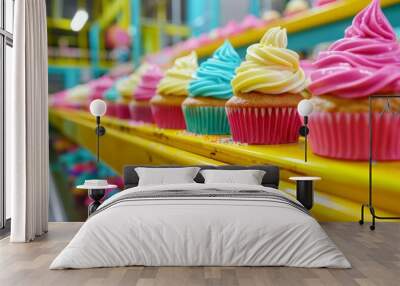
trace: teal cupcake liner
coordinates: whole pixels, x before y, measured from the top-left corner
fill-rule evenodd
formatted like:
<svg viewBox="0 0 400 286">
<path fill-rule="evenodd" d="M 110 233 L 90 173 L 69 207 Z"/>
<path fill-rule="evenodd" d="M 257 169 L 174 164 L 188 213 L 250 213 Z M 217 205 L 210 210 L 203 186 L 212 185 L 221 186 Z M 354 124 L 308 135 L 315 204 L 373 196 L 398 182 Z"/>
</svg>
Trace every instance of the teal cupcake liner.
<svg viewBox="0 0 400 286">
<path fill-rule="evenodd" d="M 183 106 L 183 111 L 186 123 L 186 127 L 187 131 L 198 134 L 207 135 L 229 135 L 230 133 L 229 123 L 228 122 L 226 113 L 224 105 L 220 107 L 210 106 L 211 107 L 203 106 Z"/>
</svg>

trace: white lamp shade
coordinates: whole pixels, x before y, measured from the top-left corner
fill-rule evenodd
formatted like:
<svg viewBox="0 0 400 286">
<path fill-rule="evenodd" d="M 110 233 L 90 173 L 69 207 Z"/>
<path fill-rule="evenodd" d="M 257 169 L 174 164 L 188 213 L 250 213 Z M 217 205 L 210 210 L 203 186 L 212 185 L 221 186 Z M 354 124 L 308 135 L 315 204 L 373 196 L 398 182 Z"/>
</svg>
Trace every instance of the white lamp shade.
<svg viewBox="0 0 400 286">
<path fill-rule="evenodd" d="M 81 9 L 77 11 L 71 21 L 70 26 L 72 31 L 79 32 L 85 25 L 89 17 L 88 12 L 82 9 Z"/>
<path fill-rule="evenodd" d="M 304 99 L 300 101 L 297 107 L 298 113 L 302 116 L 304 117 L 310 115 L 313 111 L 313 105 L 311 101 L 307 99 Z"/>
<path fill-rule="evenodd" d="M 106 103 L 102 100 L 98 99 L 94 100 L 93 100 L 90 105 L 90 110 L 91 114 L 97 117 L 98 116 L 102 116 L 106 113 L 107 107 Z"/>
</svg>

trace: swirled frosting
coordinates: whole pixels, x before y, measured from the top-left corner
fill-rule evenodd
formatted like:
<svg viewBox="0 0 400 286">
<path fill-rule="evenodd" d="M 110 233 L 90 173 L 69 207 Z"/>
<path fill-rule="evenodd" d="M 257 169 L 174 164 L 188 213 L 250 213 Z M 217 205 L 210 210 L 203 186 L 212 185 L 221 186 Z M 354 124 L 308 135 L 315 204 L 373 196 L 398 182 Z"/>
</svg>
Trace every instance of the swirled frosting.
<svg viewBox="0 0 400 286">
<path fill-rule="evenodd" d="M 345 32 L 345 37 L 332 44 L 327 51 L 320 53 L 317 59 L 314 63 L 316 70 L 311 73 L 311 83 L 309 88 L 313 95 L 333 94 L 343 98 L 358 98 L 367 96 L 378 93 L 385 93 L 400 92 L 400 46 L 397 42 L 395 33 L 393 29 L 380 8 L 379 0 L 374 0 L 371 4 L 354 17 L 352 25 Z"/>
<path fill-rule="evenodd" d="M 151 65 L 143 74 L 139 83 L 135 91 L 134 92 L 134 96 L 136 100 L 141 101 L 146 101 L 151 99 L 156 93 L 157 87 L 159 83 L 163 76 L 163 73 L 160 68 L 156 65 Z"/>
<path fill-rule="evenodd" d="M 165 77 L 161 80 L 158 86 L 157 93 L 165 95 L 188 96 L 188 86 L 191 80 L 193 75 L 198 67 L 197 56 L 195 52 L 189 53 L 189 55 L 176 59 L 174 64 L 171 68 L 167 70 Z"/>
<path fill-rule="evenodd" d="M 298 93 L 304 90 L 306 85 L 306 78 L 304 72 L 301 68 L 299 62 L 299 55 L 293 51 L 287 49 L 287 39 L 286 30 L 279 27 L 274 27 L 267 31 L 259 43 L 251 45 L 247 50 L 246 59 L 236 71 L 236 76 L 232 81 L 232 85 L 235 93 L 243 93 L 256 92 L 266 94 Z"/>
<path fill-rule="evenodd" d="M 231 81 L 235 73 L 235 69 L 239 66 L 241 60 L 239 56 L 233 48 L 229 41 L 225 41 L 223 45 L 216 50 L 211 58 L 201 64 L 196 73 L 195 78 L 189 85 L 189 96 L 194 97 L 202 96 L 205 97 L 213 97 L 219 99 L 229 99 L 232 95 Z"/>
<path fill-rule="evenodd" d="M 136 89 L 144 72 L 149 68 L 149 64 L 148 63 L 144 63 L 136 69 L 132 74 L 125 78 L 117 82 L 116 87 L 116 88 L 124 98 L 132 98 L 133 91 Z"/>
</svg>

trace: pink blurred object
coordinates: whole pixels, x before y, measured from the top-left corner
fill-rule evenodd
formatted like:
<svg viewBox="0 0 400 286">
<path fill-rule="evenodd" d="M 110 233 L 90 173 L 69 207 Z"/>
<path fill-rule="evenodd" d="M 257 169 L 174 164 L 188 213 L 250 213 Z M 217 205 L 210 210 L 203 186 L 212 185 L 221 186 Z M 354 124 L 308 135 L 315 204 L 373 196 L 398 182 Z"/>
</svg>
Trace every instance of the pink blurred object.
<svg viewBox="0 0 400 286">
<path fill-rule="evenodd" d="M 212 41 L 212 40 L 209 35 L 208 33 L 205 33 L 201 34 L 197 39 L 199 47 L 200 46 L 206 45 L 211 43 Z"/>
<path fill-rule="evenodd" d="M 253 28 L 257 28 L 261 27 L 265 25 L 265 22 L 262 20 L 250 14 L 245 17 L 240 24 L 240 27 L 246 30 L 249 29 Z"/>
<path fill-rule="evenodd" d="M 199 41 L 194 37 L 191 38 L 183 42 L 182 49 L 186 51 L 190 51 L 195 49 L 199 47 Z"/>
<path fill-rule="evenodd" d="M 114 25 L 107 29 L 106 34 L 106 43 L 107 47 L 112 48 L 114 48 L 129 47 L 131 43 L 131 39 L 129 34 L 128 31 L 117 25 Z"/>
<path fill-rule="evenodd" d="M 233 21 L 229 21 L 225 26 L 218 28 L 211 32 L 210 37 L 220 39 L 224 39 L 231 36 L 235 35 L 243 31 L 245 29 L 242 27 L 234 21 L 232 20 Z"/>
<path fill-rule="evenodd" d="M 112 86 L 114 81 L 108 76 L 103 76 L 99 78 L 94 80 L 93 80 L 88 83 L 90 89 L 89 102 L 90 102 L 96 99 L 102 99 L 103 97 L 104 92 Z"/>
<path fill-rule="evenodd" d="M 85 108 L 81 104 L 77 102 L 73 102 L 69 101 L 68 94 L 68 90 L 64 90 L 64 91 L 57 92 L 57 93 L 49 97 L 49 106 L 56 108 L 79 109 Z"/>
<path fill-rule="evenodd" d="M 64 91 L 61 91 L 51 95 L 49 98 L 49 106 L 56 107 L 62 107 L 65 103 L 68 92 L 67 90 L 62 90 Z"/>
<path fill-rule="evenodd" d="M 318 7 L 328 4 L 333 3 L 339 1 L 337 0 L 315 0 L 314 3 L 313 7 L 314 5 L 314 7 Z"/>
</svg>

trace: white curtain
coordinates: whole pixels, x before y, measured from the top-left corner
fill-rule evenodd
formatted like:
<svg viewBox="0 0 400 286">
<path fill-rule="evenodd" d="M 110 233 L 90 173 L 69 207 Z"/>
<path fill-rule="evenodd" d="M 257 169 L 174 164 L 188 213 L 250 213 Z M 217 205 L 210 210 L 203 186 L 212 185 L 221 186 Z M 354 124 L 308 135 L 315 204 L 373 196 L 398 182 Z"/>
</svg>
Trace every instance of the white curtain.
<svg viewBox="0 0 400 286">
<path fill-rule="evenodd" d="M 14 66 L 12 88 L 12 95 L 6 99 L 6 187 L 11 189 L 11 231 L 10 242 L 26 242 L 30 241 L 46 232 L 48 228 L 48 184 L 49 180 L 48 151 L 48 82 L 47 75 L 48 71 L 47 54 L 47 32 L 45 0 L 19 0 L 15 2 L 14 33 Z"/>
</svg>

